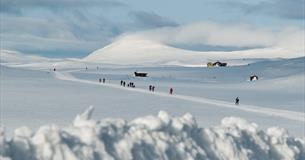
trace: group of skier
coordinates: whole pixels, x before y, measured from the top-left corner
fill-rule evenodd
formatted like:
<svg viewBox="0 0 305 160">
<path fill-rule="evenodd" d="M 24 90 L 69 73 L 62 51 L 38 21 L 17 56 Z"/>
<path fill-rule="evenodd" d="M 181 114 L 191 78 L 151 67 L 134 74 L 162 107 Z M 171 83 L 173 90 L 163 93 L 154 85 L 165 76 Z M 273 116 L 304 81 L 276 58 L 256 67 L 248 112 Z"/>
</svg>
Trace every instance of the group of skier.
<svg viewBox="0 0 305 160">
<path fill-rule="evenodd" d="M 99 79 L 99 83 L 105 83 L 105 78 L 101 79 L 100 77 Z"/>
<path fill-rule="evenodd" d="M 149 85 L 149 91 L 154 92 L 155 90 L 155 86 L 151 85 Z"/>
<path fill-rule="evenodd" d="M 126 86 L 126 82 L 121 80 L 120 83 L 121 86 L 125 87 Z"/>
<path fill-rule="evenodd" d="M 134 82 L 129 82 L 127 85 L 127 87 L 135 88 L 135 86 Z"/>
<path fill-rule="evenodd" d="M 127 85 L 127 87 L 135 88 L 136 87 L 134 83 L 135 82 L 129 82 Z M 126 82 L 122 80 L 121 79 L 120 84 L 121 86 L 125 87 L 126 86 Z"/>
<path fill-rule="evenodd" d="M 134 82 L 129 82 L 127 85 L 127 87 L 135 88 L 135 86 Z M 150 92 L 154 92 L 155 90 L 155 86 L 153 85 L 149 85 L 149 90 Z M 124 87 L 126 86 L 126 82 L 122 80 L 120 81 L 120 85 Z M 236 97 L 235 100 L 235 105 L 239 105 L 239 97 Z M 106 79 L 105 81 L 105 78 L 101 79 L 100 77 L 99 79 L 99 83 L 105 83 Z M 172 95 L 174 91 L 174 89 L 172 88 L 169 89 L 169 94 Z M 55 72 L 55 67 L 54 70 Z"/>
</svg>

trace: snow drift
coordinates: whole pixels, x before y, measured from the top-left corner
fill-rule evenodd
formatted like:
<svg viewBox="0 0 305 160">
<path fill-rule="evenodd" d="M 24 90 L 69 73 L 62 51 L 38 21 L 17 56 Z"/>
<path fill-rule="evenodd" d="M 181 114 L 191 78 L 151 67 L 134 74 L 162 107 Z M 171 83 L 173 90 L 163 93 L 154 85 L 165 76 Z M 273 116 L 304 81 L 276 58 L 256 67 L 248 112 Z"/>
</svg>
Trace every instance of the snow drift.
<svg viewBox="0 0 305 160">
<path fill-rule="evenodd" d="M 106 119 L 99 121 L 91 120 L 92 108 L 90 108 L 83 113 L 77 116 L 71 126 L 64 128 L 60 128 L 54 125 L 48 126 L 43 126 L 37 131 L 33 133 L 29 128 L 23 127 L 16 129 L 11 139 L 6 138 L 3 131 L 0 132 L 0 159 L 28 160 L 37 159 L 46 160 L 54 159 L 58 160 L 63 159 L 85 159 L 89 160 L 100 159 L 166 159 L 180 160 L 193 159 L 258 159 L 262 160 L 279 159 L 293 159 L 300 160 L 305 158 L 304 141 L 290 136 L 285 129 L 275 127 L 267 129 L 266 131 L 260 130 L 256 124 L 248 122 L 239 118 L 229 117 L 223 119 L 220 126 L 209 128 L 201 128 L 197 126 L 196 121 L 190 114 L 186 114 L 180 117 L 171 117 L 165 111 L 160 111 L 158 116 L 149 116 L 138 118 L 130 122 L 120 119 Z"/>
</svg>

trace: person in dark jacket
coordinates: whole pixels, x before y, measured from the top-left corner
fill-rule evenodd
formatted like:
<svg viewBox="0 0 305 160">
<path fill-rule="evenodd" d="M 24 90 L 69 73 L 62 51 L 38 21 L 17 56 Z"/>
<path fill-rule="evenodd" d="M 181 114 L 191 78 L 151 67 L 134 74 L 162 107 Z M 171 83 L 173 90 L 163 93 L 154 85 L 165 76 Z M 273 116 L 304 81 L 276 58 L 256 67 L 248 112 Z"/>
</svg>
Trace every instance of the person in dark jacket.
<svg viewBox="0 0 305 160">
<path fill-rule="evenodd" d="M 173 92 L 173 88 L 170 88 L 170 92 L 169 92 L 172 96 Z"/>
<path fill-rule="evenodd" d="M 103 83 L 105 83 L 105 78 L 103 78 Z"/>
<path fill-rule="evenodd" d="M 100 79 L 99 77 L 99 83 L 103 82 L 102 81 L 101 77 Z"/>
<path fill-rule="evenodd" d="M 152 90 L 151 88 L 152 92 L 154 92 L 155 88 L 155 86 L 152 86 Z"/>
<path fill-rule="evenodd" d="M 238 105 L 239 105 L 239 101 L 240 101 L 238 96 L 235 100 L 235 104 Z"/>
</svg>

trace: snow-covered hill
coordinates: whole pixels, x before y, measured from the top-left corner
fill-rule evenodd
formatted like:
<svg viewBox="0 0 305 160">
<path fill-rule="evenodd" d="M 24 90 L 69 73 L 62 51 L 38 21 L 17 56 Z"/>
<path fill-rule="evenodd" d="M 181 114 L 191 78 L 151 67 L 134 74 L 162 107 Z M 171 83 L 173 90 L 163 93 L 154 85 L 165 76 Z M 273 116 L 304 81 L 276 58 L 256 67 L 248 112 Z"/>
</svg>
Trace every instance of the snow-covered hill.
<svg viewBox="0 0 305 160">
<path fill-rule="evenodd" d="M 126 35 L 119 38 L 111 44 L 101 49 L 95 51 L 88 56 L 84 58 L 85 61 L 115 64 L 126 65 L 200 65 L 205 64 L 209 61 L 224 60 L 232 62 L 236 64 L 240 64 L 242 59 L 272 58 L 288 58 L 301 57 L 303 53 L 297 50 L 287 49 L 289 48 L 276 47 L 253 49 L 239 51 L 221 52 L 203 52 L 187 50 L 182 49 L 169 46 L 156 41 L 151 40 L 142 36 L 136 35 Z"/>
</svg>

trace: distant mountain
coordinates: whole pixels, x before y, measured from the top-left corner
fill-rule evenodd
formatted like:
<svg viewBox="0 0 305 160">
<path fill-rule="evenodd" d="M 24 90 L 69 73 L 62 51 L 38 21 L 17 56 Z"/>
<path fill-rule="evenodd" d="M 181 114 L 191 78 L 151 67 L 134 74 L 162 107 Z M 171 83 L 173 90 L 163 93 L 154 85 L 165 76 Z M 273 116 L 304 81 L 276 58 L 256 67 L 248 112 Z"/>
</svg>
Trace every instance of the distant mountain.
<svg viewBox="0 0 305 160">
<path fill-rule="evenodd" d="M 194 51 L 177 48 L 163 44 L 159 42 L 151 40 L 135 35 L 126 35 L 116 40 L 112 43 L 105 47 L 95 51 L 82 60 L 93 62 L 114 64 L 127 65 L 200 65 L 205 64 L 209 61 L 223 60 L 227 61 L 234 60 L 234 62 L 239 63 L 235 60 L 247 59 L 272 58 L 290 58 L 299 57 L 303 56 L 303 53 L 299 53 L 288 49 L 274 47 L 253 49 L 237 51 L 212 51 L 206 52 Z"/>
<path fill-rule="evenodd" d="M 50 59 L 44 57 L 33 55 L 21 53 L 16 51 L 4 50 L 0 50 L 1 56 L 1 63 L 30 63 L 34 62 L 49 61 Z"/>
</svg>

